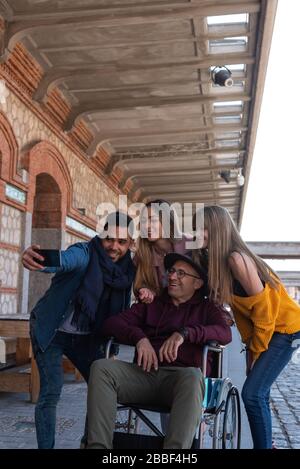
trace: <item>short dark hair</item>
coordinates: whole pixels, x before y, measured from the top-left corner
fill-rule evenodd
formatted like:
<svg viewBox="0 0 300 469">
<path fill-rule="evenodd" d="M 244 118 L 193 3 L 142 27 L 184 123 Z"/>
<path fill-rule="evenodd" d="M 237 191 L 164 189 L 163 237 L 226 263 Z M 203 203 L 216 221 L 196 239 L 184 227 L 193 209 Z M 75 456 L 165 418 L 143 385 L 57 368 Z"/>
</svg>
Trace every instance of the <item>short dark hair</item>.
<svg viewBox="0 0 300 469">
<path fill-rule="evenodd" d="M 127 213 L 119 211 L 118 211 L 110 213 L 107 217 L 103 230 L 103 232 L 107 230 L 109 225 L 117 227 L 127 227 L 127 229 L 132 221 L 132 219 Z"/>
</svg>

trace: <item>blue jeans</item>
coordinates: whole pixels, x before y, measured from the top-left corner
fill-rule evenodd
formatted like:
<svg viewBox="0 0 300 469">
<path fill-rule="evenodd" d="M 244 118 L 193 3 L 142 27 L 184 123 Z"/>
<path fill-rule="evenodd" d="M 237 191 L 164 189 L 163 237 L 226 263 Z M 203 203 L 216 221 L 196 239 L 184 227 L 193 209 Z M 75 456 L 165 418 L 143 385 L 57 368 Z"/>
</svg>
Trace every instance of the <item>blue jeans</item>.
<svg viewBox="0 0 300 469">
<path fill-rule="evenodd" d="M 66 333 L 58 331 L 48 348 L 43 353 L 34 342 L 33 347 L 40 377 L 40 392 L 38 401 L 35 410 L 35 420 L 38 445 L 39 449 L 50 449 L 55 447 L 56 406 L 59 400 L 63 384 L 63 375 L 62 358 L 64 354 L 81 373 L 86 382 L 88 382 L 90 367 L 92 363 L 95 359 L 102 358 L 100 348 L 96 351 L 92 343 L 90 335 L 78 335 Z M 34 333 L 32 333 L 32 341 L 35 342 L 34 337 Z"/>
<path fill-rule="evenodd" d="M 273 383 L 290 360 L 293 353 L 296 349 L 291 346 L 294 340 L 300 339 L 300 331 L 293 334 L 274 333 L 270 342 L 268 350 L 261 354 L 247 377 L 242 390 L 242 397 L 246 410 L 249 422 L 254 445 L 254 449 L 268 449 L 272 448 L 272 428 L 271 415 L 269 403 L 270 395 L 270 390 Z"/>
</svg>

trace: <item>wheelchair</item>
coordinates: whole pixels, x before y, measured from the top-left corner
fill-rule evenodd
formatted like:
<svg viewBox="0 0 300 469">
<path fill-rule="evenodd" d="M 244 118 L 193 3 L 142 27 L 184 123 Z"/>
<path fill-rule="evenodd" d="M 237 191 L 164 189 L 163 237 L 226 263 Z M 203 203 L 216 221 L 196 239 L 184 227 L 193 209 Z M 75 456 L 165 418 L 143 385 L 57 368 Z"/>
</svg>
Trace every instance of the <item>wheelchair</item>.
<svg viewBox="0 0 300 469">
<path fill-rule="evenodd" d="M 222 377 L 224 347 L 213 341 L 204 346 L 203 351 L 202 371 L 205 381 L 205 394 L 203 402 L 201 421 L 193 442 L 192 449 L 202 449 L 206 448 L 219 449 L 239 449 L 241 438 L 241 412 L 239 392 L 228 377 Z M 114 449 L 124 449 L 131 448 L 135 449 L 152 448 L 158 449 L 162 448 L 164 434 L 145 412 L 165 414 L 170 413 L 170 408 L 146 406 L 138 404 L 118 403 L 116 425 L 114 436 Z M 212 371 L 213 377 L 206 377 L 208 354 L 212 354 Z M 139 432 L 141 421 L 152 434 L 142 435 Z M 113 338 L 110 338 L 106 346 L 106 358 L 110 357 L 110 349 L 113 343 Z"/>
</svg>

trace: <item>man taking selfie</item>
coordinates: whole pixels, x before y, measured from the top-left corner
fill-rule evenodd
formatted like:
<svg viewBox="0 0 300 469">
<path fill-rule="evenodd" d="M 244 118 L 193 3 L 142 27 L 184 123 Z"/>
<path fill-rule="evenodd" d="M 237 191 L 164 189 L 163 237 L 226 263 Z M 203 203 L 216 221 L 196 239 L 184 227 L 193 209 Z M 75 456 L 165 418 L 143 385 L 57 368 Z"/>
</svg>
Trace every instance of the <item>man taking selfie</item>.
<svg viewBox="0 0 300 469">
<path fill-rule="evenodd" d="M 104 355 L 101 347 L 100 332 L 104 320 L 118 313 L 129 306 L 131 287 L 135 273 L 129 249 L 133 242 L 127 230 L 132 219 L 123 212 L 111 213 L 107 218 L 104 230 L 107 234 L 105 238 L 96 236 L 89 242 L 76 243 L 61 253 L 61 267 L 44 267 L 40 262 L 44 259 L 36 252 L 37 246 L 32 246 L 25 250 L 22 258 L 23 266 L 31 271 L 40 270 L 45 273 L 55 273 L 49 288 L 31 311 L 30 322 L 30 332 L 33 349 L 40 375 L 40 392 L 35 411 L 35 419 L 38 447 L 42 449 L 54 448 L 55 441 L 56 407 L 59 400 L 63 384 L 63 374 L 62 359 L 64 354 L 79 371 L 87 382 L 92 362 Z"/>
</svg>

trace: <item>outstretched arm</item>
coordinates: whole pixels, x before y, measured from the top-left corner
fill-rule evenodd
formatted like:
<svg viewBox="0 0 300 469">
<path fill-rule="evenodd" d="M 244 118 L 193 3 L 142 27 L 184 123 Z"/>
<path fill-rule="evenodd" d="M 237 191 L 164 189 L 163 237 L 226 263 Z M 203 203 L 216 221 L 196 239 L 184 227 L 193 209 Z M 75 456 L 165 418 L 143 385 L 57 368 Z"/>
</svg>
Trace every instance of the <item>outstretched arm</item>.
<svg viewBox="0 0 300 469">
<path fill-rule="evenodd" d="M 37 249 L 41 249 L 39 245 L 32 245 L 26 249 L 23 253 L 22 258 L 22 263 L 24 267 L 32 271 L 40 271 L 46 273 L 68 272 L 73 270 L 86 268 L 89 260 L 87 243 L 77 243 L 72 245 L 66 250 L 61 251 L 61 267 L 45 267 L 38 262 L 44 260 L 44 258 L 38 254 Z"/>
</svg>

